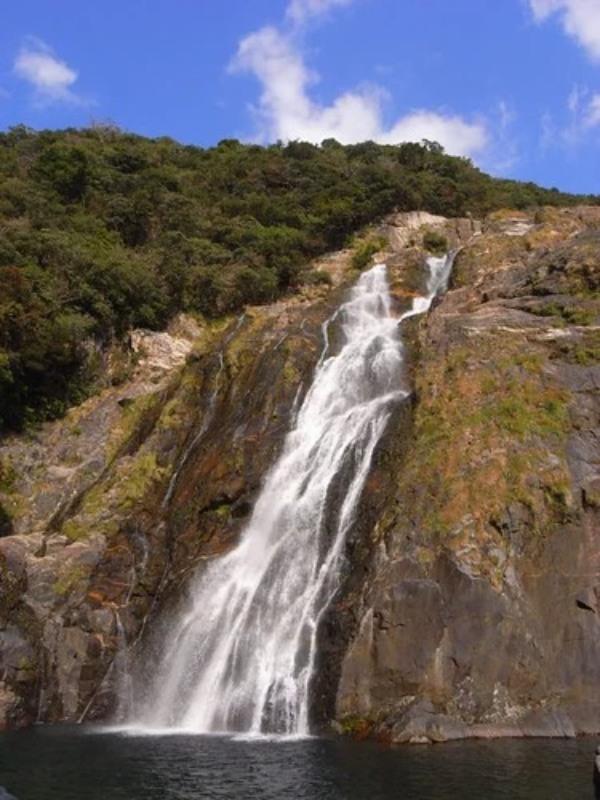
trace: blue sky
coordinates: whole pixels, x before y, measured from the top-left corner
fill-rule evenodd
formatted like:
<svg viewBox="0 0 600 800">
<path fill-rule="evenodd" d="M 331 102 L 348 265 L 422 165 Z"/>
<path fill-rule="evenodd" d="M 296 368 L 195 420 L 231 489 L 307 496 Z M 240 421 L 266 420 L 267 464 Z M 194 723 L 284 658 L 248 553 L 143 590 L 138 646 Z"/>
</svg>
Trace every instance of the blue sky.
<svg viewBox="0 0 600 800">
<path fill-rule="evenodd" d="M 187 143 L 209 146 L 224 138 L 266 142 L 299 138 L 317 142 L 332 136 L 345 143 L 371 139 L 390 143 L 427 138 L 441 142 L 449 152 L 468 156 L 492 174 L 528 180 L 570 191 L 600 193 L 600 0 L 21 0 L 4 3 L 0 28 L 0 129 L 22 123 L 37 129 L 89 125 L 93 120 L 114 122 L 123 129 L 150 136 L 166 135 Z"/>
</svg>

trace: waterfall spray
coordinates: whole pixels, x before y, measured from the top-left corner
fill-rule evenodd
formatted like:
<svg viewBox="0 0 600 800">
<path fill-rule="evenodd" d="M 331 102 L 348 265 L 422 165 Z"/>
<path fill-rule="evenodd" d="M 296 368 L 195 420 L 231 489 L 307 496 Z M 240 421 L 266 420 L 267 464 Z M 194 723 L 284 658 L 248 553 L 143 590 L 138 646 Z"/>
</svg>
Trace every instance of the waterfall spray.
<svg viewBox="0 0 600 800">
<path fill-rule="evenodd" d="M 447 282 L 452 259 L 429 259 L 428 296 L 415 298 L 412 308 L 399 318 L 393 316 L 385 265 L 378 265 L 361 276 L 349 298 L 334 315 L 341 324 L 344 341 L 338 353 L 331 356 L 327 345 L 310 387 L 285 442 L 282 453 L 266 477 L 249 522 L 236 549 L 211 563 L 192 583 L 188 608 L 181 618 L 175 621 L 149 694 L 150 699 L 137 722 L 151 728 L 176 728 L 199 732 L 279 733 L 305 735 L 309 732 L 308 693 L 315 660 L 318 623 L 338 588 L 347 531 L 352 525 L 375 448 L 384 431 L 395 404 L 409 393 L 403 385 L 403 359 L 397 324 L 401 319 L 425 311 Z"/>
</svg>

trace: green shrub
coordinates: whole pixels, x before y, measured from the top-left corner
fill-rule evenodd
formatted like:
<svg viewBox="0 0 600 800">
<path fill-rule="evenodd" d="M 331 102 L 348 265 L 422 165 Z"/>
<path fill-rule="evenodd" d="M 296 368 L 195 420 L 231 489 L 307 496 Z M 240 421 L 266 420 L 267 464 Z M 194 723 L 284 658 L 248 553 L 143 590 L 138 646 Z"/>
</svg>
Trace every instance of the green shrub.
<svg viewBox="0 0 600 800">
<path fill-rule="evenodd" d="M 320 147 L 300 141 L 263 147 L 226 139 L 214 148 L 187 147 L 165 137 L 153 140 L 97 124 L 88 129 L 38 132 L 21 125 L 0 134 L 0 287 L 0 433 L 58 415 L 92 391 L 96 379 L 89 354 L 124 338 L 132 327 L 162 328 L 183 309 L 213 318 L 241 311 L 246 303 L 270 302 L 287 290 L 329 280 L 306 267 L 318 257 L 344 245 L 350 237 L 394 211 L 420 210 L 448 216 L 483 215 L 496 209 L 567 205 L 599 201 L 542 189 L 531 183 L 492 179 L 463 158 L 449 156 L 434 142 L 379 145 L 371 141 L 345 146 L 328 139 Z M 386 241 L 370 235 L 357 242 L 351 263 L 358 269 L 364 269 Z M 445 239 L 431 231 L 424 235 L 424 246 L 436 253 L 447 250 Z M 588 317 L 582 312 L 575 318 L 583 325 Z"/>
<path fill-rule="evenodd" d="M 446 237 L 439 233 L 428 229 L 423 236 L 423 247 L 429 252 L 435 255 L 444 255 L 448 250 L 448 245 Z"/>
<path fill-rule="evenodd" d="M 355 247 L 351 262 L 354 269 L 361 270 L 370 264 L 372 257 L 386 246 L 387 240 L 382 237 L 376 237 L 374 238 L 369 238 L 363 241 L 359 241 Z"/>
<path fill-rule="evenodd" d="M 303 283 L 310 286 L 322 285 L 326 285 L 330 286 L 332 283 L 332 277 L 327 271 L 315 269 L 306 273 L 303 277 Z"/>
</svg>

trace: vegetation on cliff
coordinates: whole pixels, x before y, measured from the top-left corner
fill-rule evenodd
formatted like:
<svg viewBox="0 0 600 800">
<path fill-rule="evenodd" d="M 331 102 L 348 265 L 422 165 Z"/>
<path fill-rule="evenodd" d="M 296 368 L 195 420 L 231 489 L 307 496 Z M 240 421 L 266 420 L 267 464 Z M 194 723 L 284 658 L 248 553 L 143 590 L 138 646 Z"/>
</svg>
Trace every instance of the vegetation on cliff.
<svg viewBox="0 0 600 800">
<path fill-rule="evenodd" d="M 148 140 L 103 124 L 84 130 L 35 132 L 20 125 L 0 135 L 0 282 L 0 430 L 20 429 L 30 421 L 57 416 L 89 391 L 102 348 L 134 327 L 161 328 L 181 309 L 215 317 L 240 309 L 244 304 L 271 301 L 283 291 L 316 278 L 306 266 L 314 256 L 342 246 L 353 232 L 393 210 L 423 210 L 450 216 L 485 213 L 503 207 L 523 208 L 538 205 L 569 205 L 582 199 L 525 183 L 490 178 L 465 159 L 447 156 L 436 143 L 383 146 L 370 142 L 345 147 L 330 139 L 319 147 L 299 141 L 262 147 L 226 140 L 209 149 L 181 145 L 167 138 Z"/>
<path fill-rule="evenodd" d="M 595 704 L 600 648 L 597 569 L 600 496 L 598 441 L 600 358 L 600 208 L 584 207 L 523 213 L 508 210 L 487 215 L 480 235 L 465 241 L 454 263 L 450 289 L 427 316 L 406 324 L 403 338 L 414 362 L 412 405 L 391 424 L 388 437 L 374 462 L 352 553 L 352 575 L 329 615 L 343 658 L 335 703 L 341 731 L 359 738 L 368 735 L 396 743 L 445 741 L 474 736 L 571 736 L 600 729 Z M 329 655 L 329 681 L 336 684 L 336 660 Z M 406 273 L 399 253 L 398 268 Z"/>
</svg>

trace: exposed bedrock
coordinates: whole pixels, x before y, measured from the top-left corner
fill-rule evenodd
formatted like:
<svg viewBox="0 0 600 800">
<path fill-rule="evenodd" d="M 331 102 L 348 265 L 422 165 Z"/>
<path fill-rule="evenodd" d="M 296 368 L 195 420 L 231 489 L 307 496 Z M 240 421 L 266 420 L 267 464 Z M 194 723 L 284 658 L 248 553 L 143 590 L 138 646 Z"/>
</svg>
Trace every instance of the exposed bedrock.
<svg viewBox="0 0 600 800">
<path fill-rule="evenodd" d="M 184 594 L 190 577 L 208 560 L 232 547 L 250 510 L 260 482 L 278 452 L 289 425 L 291 413 L 308 386 L 322 346 L 321 325 L 339 304 L 351 254 L 328 258 L 322 267 L 332 272 L 332 285 L 318 285 L 297 296 L 270 306 L 248 309 L 245 316 L 206 328 L 182 318 L 168 334 L 137 333 L 132 337 L 134 350 L 127 377 L 70 412 L 64 420 L 47 425 L 30 436 L 5 440 L 0 448 L 0 503 L 11 529 L 0 540 L 0 729 L 44 721 L 74 721 L 114 716 L 140 651 L 136 645 Z"/>
<path fill-rule="evenodd" d="M 344 583 L 321 628 L 319 664 L 313 687 L 312 717 L 316 726 L 396 741 L 437 741 L 465 736 L 562 735 L 600 731 L 599 528 L 600 499 L 599 442 L 600 339 L 599 316 L 600 208 L 522 212 L 499 212 L 481 223 L 414 214 L 391 217 L 378 231 L 389 240 L 390 280 L 399 311 L 423 288 L 424 236 L 459 250 L 451 288 L 426 317 L 406 320 L 403 331 L 413 394 L 400 405 L 376 453 L 356 524 L 348 540 Z M 319 264 L 334 280 L 274 305 L 249 309 L 246 317 L 214 327 L 182 319 L 166 334 L 138 333 L 112 371 L 113 385 L 57 421 L 26 437 L 8 439 L 0 444 L 0 728 L 45 721 L 107 718 L 115 713 L 129 673 L 151 663 L 151 645 L 184 596 L 190 578 L 208 560 L 234 546 L 265 473 L 278 453 L 295 407 L 309 383 L 322 346 L 321 325 L 339 304 L 344 288 L 353 278 L 350 253 L 340 253 Z"/>
<path fill-rule="evenodd" d="M 400 418 L 380 451 L 371 480 L 374 492 L 364 500 L 363 553 L 349 569 L 347 586 L 324 626 L 330 658 L 322 667 L 321 699 L 325 706 L 335 705 L 338 729 L 361 736 L 374 735 L 391 742 L 424 742 L 476 736 L 569 736 L 600 731 L 600 529 L 599 525 L 600 447 L 600 209 L 575 209 L 564 211 L 547 210 L 536 215 L 497 213 L 485 222 L 483 234 L 474 238 L 458 253 L 451 289 L 427 318 L 420 321 L 413 340 L 415 393 L 411 418 Z"/>
</svg>

